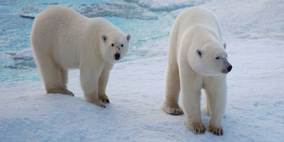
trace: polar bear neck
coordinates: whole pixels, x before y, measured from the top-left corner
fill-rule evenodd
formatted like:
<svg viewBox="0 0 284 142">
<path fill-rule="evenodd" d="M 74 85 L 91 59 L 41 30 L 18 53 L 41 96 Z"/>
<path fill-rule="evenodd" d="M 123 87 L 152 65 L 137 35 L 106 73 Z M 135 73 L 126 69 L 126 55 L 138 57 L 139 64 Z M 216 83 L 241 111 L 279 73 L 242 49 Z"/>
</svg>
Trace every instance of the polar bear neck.
<svg viewBox="0 0 284 142">
<path fill-rule="evenodd" d="M 222 40 L 220 39 L 221 37 L 217 29 L 213 30 L 215 29 L 210 28 L 207 26 L 199 25 L 195 25 L 197 26 L 193 27 L 195 31 L 196 30 L 199 32 L 195 32 L 193 33 L 198 33 L 193 35 L 197 37 L 195 38 L 199 38 L 198 40 L 200 41 L 201 39 L 201 43 L 204 43 L 212 41 L 219 42 Z"/>
</svg>

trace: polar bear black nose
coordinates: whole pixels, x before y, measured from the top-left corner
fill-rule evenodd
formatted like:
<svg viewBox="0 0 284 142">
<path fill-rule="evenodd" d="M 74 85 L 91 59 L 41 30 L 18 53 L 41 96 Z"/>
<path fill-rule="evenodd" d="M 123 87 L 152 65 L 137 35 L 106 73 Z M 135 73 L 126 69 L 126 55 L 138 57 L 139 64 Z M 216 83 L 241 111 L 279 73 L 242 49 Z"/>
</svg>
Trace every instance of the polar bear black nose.
<svg viewBox="0 0 284 142">
<path fill-rule="evenodd" d="M 117 52 L 114 56 L 115 60 L 119 60 L 120 58 L 120 54 L 118 53 Z"/>
<path fill-rule="evenodd" d="M 232 65 L 229 65 L 227 68 L 227 72 L 230 72 L 232 69 Z"/>
</svg>

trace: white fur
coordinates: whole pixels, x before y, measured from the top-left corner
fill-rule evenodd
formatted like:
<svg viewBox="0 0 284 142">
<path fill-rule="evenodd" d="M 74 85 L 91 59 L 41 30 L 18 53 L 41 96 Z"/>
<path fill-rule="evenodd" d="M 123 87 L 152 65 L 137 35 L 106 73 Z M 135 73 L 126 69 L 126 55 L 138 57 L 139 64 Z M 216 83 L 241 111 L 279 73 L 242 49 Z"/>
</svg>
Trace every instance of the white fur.
<svg viewBox="0 0 284 142">
<path fill-rule="evenodd" d="M 226 75 L 222 72 L 227 69 L 230 65 L 227 61 L 227 56 L 217 21 L 214 15 L 209 11 L 199 8 L 189 8 L 181 13 L 177 18 L 170 34 L 170 44 L 167 77 L 166 100 L 163 109 L 168 113 L 177 115 L 183 113 L 178 104 L 178 97 L 180 89 L 181 88 L 183 103 L 183 108 L 188 120 L 188 127 L 194 129 L 200 129 L 195 127 L 194 124 L 201 124 L 197 126 L 203 127 L 201 120 L 200 99 L 201 89 L 205 89 L 208 101 L 208 110 L 211 116 L 210 123 L 214 128 L 221 128 L 221 120 L 225 111 L 226 95 Z M 198 55 L 197 50 L 202 51 L 202 57 Z M 215 59 L 216 57 L 220 57 L 220 59 Z"/>
<path fill-rule="evenodd" d="M 108 21 L 102 18 L 98 18 L 90 19 L 69 8 L 58 6 L 51 6 L 36 17 L 32 28 L 31 39 L 31 43 L 36 61 L 41 73 L 47 93 L 61 93 L 70 95 L 74 94 L 66 89 L 67 77 L 67 73 L 68 69 L 76 68 L 80 68 L 80 75 L 81 85 L 87 100 L 101 106 L 108 101 L 105 91 L 108 79 L 109 73 L 114 63 L 115 63 L 114 54 L 119 53 L 123 57 L 127 52 L 130 36 L 126 35 Z"/>
</svg>

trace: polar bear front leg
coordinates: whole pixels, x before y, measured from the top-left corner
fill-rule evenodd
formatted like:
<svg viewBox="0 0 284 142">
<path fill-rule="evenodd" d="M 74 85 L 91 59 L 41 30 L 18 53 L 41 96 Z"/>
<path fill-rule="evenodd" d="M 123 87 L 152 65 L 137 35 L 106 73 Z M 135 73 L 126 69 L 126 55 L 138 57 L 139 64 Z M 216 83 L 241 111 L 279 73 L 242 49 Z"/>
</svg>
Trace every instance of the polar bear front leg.
<svg viewBox="0 0 284 142">
<path fill-rule="evenodd" d="M 177 30 L 178 32 L 177 25 L 179 24 L 174 24 L 174 25 L 170 33 L 170 45 L 168 59 L 167 79 L 166 80 L 166 96 L 165 101 L 163 107 L 163 109 L 166 113 L 174 115 L 179 115 L 183 114 L 183 112 L 178 103 L 178 101 L 180 90 L 180 85 L 179 70 L 177 62 L 177 51 L 178 43 L 177 45 L 178 40 L 177 37 L 178 39 Z"/>
<path fill-rule="evenodd" d="M 204 86 L 205 89 L 207 94 L 208 104 L 207 104 L 210 110 L 210 119 L 208 128 L 210 132 L 216 135 L 223 135 L 223 129 L 221 125 L 221 121 L 224 115 L 226 102 L 226 79 L 225 81 L 224 77 L 207 77 L 209 78 L 205 79 Z"/>
<path fill-rule="evenodd" d="M 185 67 L 188 65 L 184 65 L 180 70 L 181 76 L 181 85 L 183 105 L 185 113 L 188 119 L 187 126 L 196 134 L 200 134 L 205 133 L 206 129 L 205 125 L 202 122 L 201 117 L 200 102 L 202 81 L 201 77 L 197 75 L 188 67 Z"/>
<path fill-rule="evenodd" d="M 164 104 L 163 109 L 166 113 L 174 115 L 179 115 L 183 114 L 183 112 L 181 108 L 179 107 L 178 103 L 178 99 L 180 91 L 180 83 L 178 66 L 176 62 L 176 61 L 173 63 L 169 63 L 168 66 L 167 74 L 166 89 L 166 96 Z M 171 62 L 170 60 L 169 62 Z"/>
<path fill-rule="evenodd" d="M 105 105 L 101 100 L 99 97 L 98 93 L 99 85 L 99 79 L 100 71 L 98 70 L 99 68 L 96 69 L 91 67 L 81 67 L 80 70 L 80 75 L 81 85 L 84 92 L 85 97 L 88 102 L 93 103 L 101 107 L 105 107 Z"/>
<path fill-rule="evenodd" d="M 110 70 L 108 69 L 104 69 L 100 77 L 99 82 L 99 95 L 98 93 L 100 100 L 104 103 L 108 103 L 110 102 L 108 96 L 106 94 L 106 89 L 109 77 Z"/>
</svg>

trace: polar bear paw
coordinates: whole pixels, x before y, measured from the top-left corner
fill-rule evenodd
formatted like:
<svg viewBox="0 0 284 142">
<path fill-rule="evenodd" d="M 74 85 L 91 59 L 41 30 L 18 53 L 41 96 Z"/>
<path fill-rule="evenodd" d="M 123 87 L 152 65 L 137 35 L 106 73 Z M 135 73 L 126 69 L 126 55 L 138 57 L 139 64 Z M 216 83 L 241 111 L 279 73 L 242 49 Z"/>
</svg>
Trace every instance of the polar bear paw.
<svg viewBox="0 0 284 142">
<path fill-rule="evenodd" d="M 183 113 L 182 109 L 177 105 L 174 106 L 164 105 L 162 109 L 163 109 L 163 111 L 169 114 L 174 115 L 182 115 Z"/>
<path fill-rule="evenodd" d="M 193 123 L 192 124 L 192 129 L 195 134 L 204 134 L 206 130 L 206 129 L 205 125 L 201 122 L 195 122 Z"/>
<path fill-rule="evenodd" d="M 55 89 L 47 89 L 47 93 L 49 94 L 49 93 L 53 94 L 58 93 L 65 95 L 75 96 L 74 95 L 72 92 L 65 88 L 57 88 Z"/>
<path fill-rule="evenodd" d="M 215 135 L 220 136 L 224 134 L 222 133 L 224 133 L 222 128 L 221 127 L 217 127 L 211 124 L 210 123 L 208 127 L 209 131 L 210 132 Z"/>
<path fill-rule="evenodd" d="M 105 94 L 101 94 L 100 96 L 99 94 L 99 99 L 104 103 L 106 103 L 104 104 L 110 103 L 108 96 Z"/>
<path fill-rule="evenodd" d="M 107 107 L 105 105 L 105 103 L 104 103 L 99 99 L 97 99 L 90 102 L 93 103 L 98 106 L 103 108 Z"/>
<path fill-rule="evenodd" d="M 92 97 L 88 96 L 86 99 L 87 101 L 101 107 L 105 108 L 105 106 L 106 108 L 105 103 L 103 103 L 101 99 L 98 97 Z"/>
</svg>

